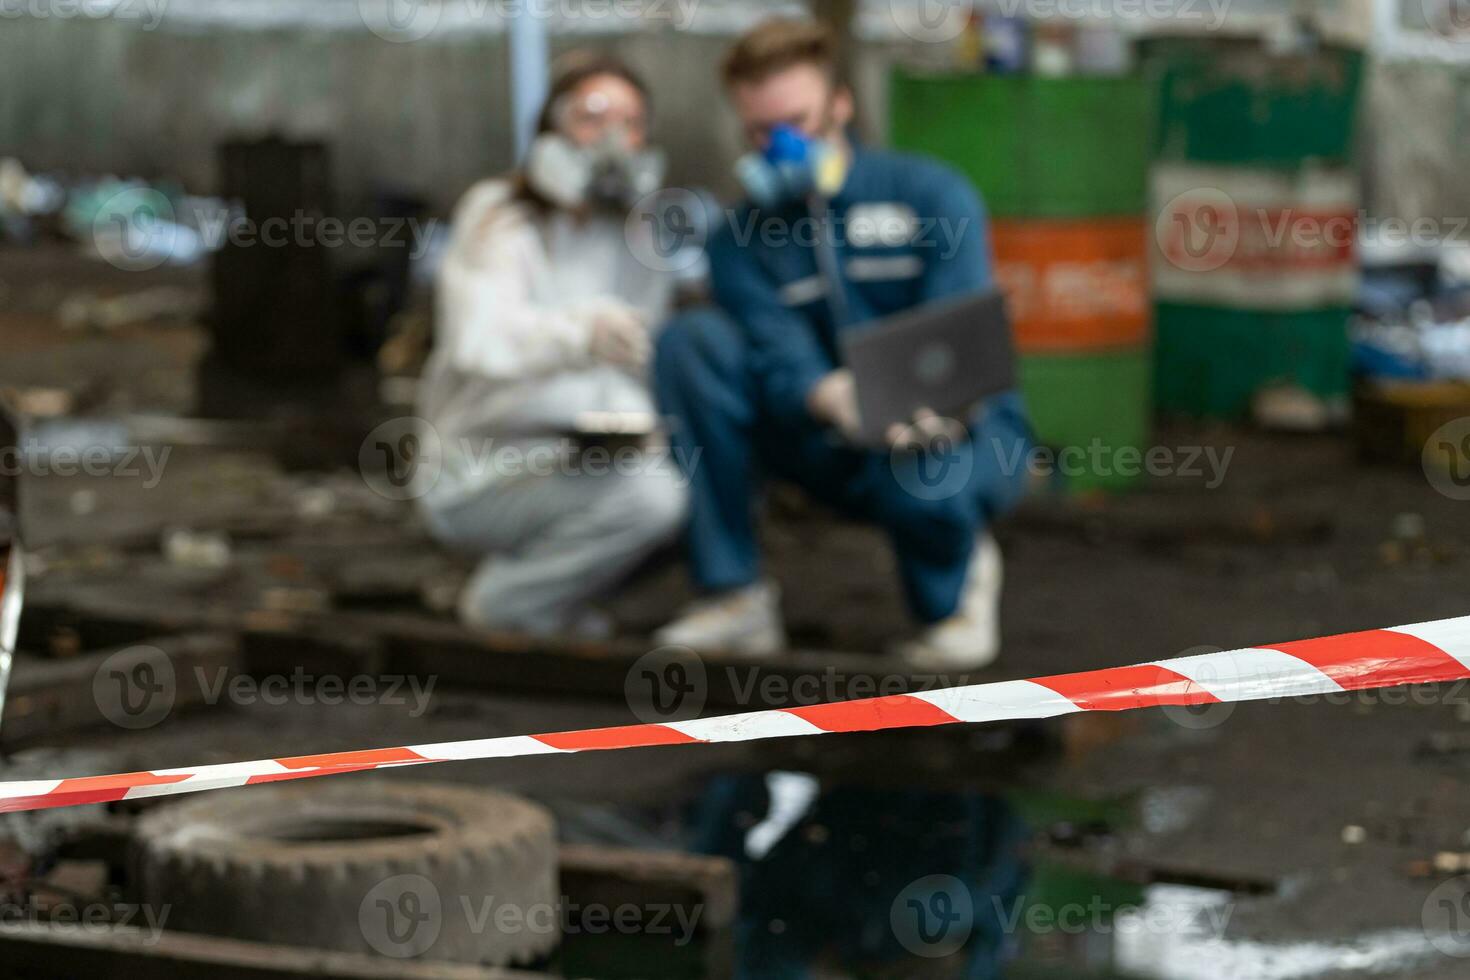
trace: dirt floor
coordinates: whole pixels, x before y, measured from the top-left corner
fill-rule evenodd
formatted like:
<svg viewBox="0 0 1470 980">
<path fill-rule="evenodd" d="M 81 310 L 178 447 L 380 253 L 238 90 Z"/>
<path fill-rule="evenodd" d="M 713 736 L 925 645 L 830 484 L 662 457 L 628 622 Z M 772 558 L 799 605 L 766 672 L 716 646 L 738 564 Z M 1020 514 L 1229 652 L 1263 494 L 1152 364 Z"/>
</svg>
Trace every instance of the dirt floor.
<svg viewBox="0 0 1470 980">
<path fill-rule="evenodd" d="M 1444 878 L 1416 866 L 1441 852 L 1470 850 L 1470 688 L 1359 696 L 1343 703 L 1254 703 L 1213 715 L 1163 710 L 941 736 L 835 736 L 750 746 L 671 749 L 441 766 L 431 777 L 507 785 L 553 804 L 569 836 L 667 842 L 670 816 L 710 772 L 778 768 L 819 772 L 825 779 L 970 785 L 1085 801 L 1124 801 L 1132 819 L 1056 856 L 1106 874 L 1138 866 L 1160 881 L 1211 882 L 1265 895 L 1237 899 L 1222 957 L 1260 941 L 1280 969 L 1255 976 L 1359 975 L 1313 962 L 1418 978 L 1464 976 L 1465 962 L 1437 954 L 1422 940 L 1426 900 Z M 1359 464 L 1346 436 L 1276 437 L 1229 428 L 1164 427 L 1155 441 L 1187 455 L 1196 446 L 1232 453 L 1221 484 L 1188 474 L 1153 479 L 1126 495 L 1082 499 L 1040 494 L 998 530 L 1006 554 L 1005 655 L 989 678 L 1029 677 L 1463 615 L 1470 592 L 1470 527 L 1463 504 L 1436 493 L 1419 470 Z M 266 451 L 177 446 L 154 487 L 146 477 L 39 476 L 29 480 L 28 533 L 39 555 L 35 590 L 50 601 L 92 589 L 113 596 L 173 596 L 181 607 L 237 603 L 267 610 L 308 608 L 377 575 L 453 584 L 464 563 L 438 552 L 417 527 L 411 507 L 379 499 L 343 461 L 314 472 L 287 471 Z M 79 732 L 11 755 L 4 777 L 71 775 L 612 724 L 635 720 L 622 698 L 438 689 L 421 715 L 400 706 L 206 705 L 142 732 Z M 65 257 L 0 252 L 0 385 L 74 391 L 80 415 L 117 419 L 128 413 L 188 414 L 193 396 L 190 368 L 205 346 L 195 322 L 64 331 L 55 311 L 75 291 L 135 288 Z M 778 494 L 765 536 L 796 643 L 807 649 L 873 653 L 906 629 L 883 539 Z M 670 555 L 613 607 L 626 633 L 636 638 L 688 597 L 677 558 Z M 166 531 L 234 528 L 229 561 L 216 569 L 161 553 Z M 1173 946 L 1172 977 L 1249 975 Z M 1033 737 L 1053 748 L 1019 767 L 1008 750 Z M 167 284 L 198 287 L 198 277 L 175 272 Z M 278 534 L 253 536 L 240 528 L 274 524 Z M 1338 956 L 1315 961 L 1313 942 Z"/>
</svg>

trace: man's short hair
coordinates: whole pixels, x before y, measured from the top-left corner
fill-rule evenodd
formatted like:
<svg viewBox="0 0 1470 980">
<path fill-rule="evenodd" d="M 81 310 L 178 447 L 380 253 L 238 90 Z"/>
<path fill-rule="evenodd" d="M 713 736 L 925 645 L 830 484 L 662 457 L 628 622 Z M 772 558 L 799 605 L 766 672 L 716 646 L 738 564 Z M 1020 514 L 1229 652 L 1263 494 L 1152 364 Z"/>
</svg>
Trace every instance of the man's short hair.
<svg viewBox="0 0 1470 980">
<path fill-rule="evenodd" d="M 812 20 L 776 17 L 765 20 L 738 38 L 726 55 L 722 65 L 722 77 L 726 87 L 763 81 L 773 75 L 797 65 L 811 65 L 818 68 L 835 84 L 839 81 L 837 44 L 834 35 L 826 25 Z"/>
</svg>

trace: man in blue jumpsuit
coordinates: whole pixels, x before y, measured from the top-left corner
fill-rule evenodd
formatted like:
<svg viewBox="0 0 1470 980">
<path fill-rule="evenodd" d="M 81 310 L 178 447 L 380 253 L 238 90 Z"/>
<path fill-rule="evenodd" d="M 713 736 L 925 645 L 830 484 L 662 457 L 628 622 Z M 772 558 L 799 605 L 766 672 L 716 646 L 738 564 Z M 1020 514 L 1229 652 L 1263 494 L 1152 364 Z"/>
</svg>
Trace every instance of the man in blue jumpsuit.
<svg viewBox="0 0 1470 980">
<path fill-rule="evenodd" d="M 1024 493 L 1029 430 L 1019 396 L 1008 392 L 979 406 L 958 439 L 916 450 L 904 431 L 894 431 L 892 452 L 860 448 L 849 439 L 859 422 L 852 375 L 839 364 L 837 334 L 917 305 L 992 286 L 988 228 L 981 201 L 964 178 L 934 161 L 855 147 L 845 134 L 853 114 L 852 94 L 837 78 L 832 37 L 814 22 L 769 20 L 738 40 L 723 66 L 725 85 L 755 153 L 740 162 L 741 177 L 754 199 L 726 215 L 708 245 L 714 293 L 721 309 L 690 312 L 670 323 L 656 342 L 655 389 L 681 459 L 691 464 L 692 513 L 689 540 L 693 578 L 706 596 L 656 635 L 661 643 L 764 654 L 784 647 L 777 588 L 761 572 L 753 504 L 763 475 L 789 480 L 845 514 L 880 525 L 889 535 L 917 633 L 896 651 L 917 669 L 968 669 L 988 664 L 998 654 L 999 551 L 986 528 Z"/>
</svg>

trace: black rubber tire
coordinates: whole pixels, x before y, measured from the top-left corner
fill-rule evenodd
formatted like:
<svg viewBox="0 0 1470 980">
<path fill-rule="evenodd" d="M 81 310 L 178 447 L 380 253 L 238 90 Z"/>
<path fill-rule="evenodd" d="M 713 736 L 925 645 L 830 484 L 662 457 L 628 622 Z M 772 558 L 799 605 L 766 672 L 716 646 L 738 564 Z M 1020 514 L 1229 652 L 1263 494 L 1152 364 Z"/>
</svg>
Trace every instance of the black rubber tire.
<svg viewBox="0 0 1470 980">
<path fill-rule="evenodd" d="M 553 951 L 560 937 L 555 823 L 548 810 L 519 798 L 466 786 L 347 778 L 221 791 L 151 811 L 136 823 L 134 864 L 142 902 L 168 911 L 167 928 L 312 948 L 501 966 L 531 963 Z"/>
</svg>

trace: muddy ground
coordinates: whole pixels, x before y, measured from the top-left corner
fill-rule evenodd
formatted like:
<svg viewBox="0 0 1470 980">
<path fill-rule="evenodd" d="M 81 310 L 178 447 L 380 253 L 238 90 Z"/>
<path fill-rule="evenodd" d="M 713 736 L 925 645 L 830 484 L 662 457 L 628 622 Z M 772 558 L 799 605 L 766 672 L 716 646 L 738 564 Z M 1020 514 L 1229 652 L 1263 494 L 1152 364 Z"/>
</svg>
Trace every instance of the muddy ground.
<svg viewBox="0 0 1470 980">
<path fill-rule="evenodd" d="M 703 775 L 728 768 L 797 768 L 845 779 L 1011 784 L 1076 800 L 1126 800 L 1136 819 L 1066 857 L 1103 871 L 1136 862 L 1161 877 L 1271 890 L 1269 896 L 1241 901 L 1230 923 L 1230 938 L 1285 944 L 1421 932 L 1426 898 L 1450 874 L 1427 875 L 1415 864 L 1470 845 L 1470 691 L 1454 688 L 1306 703 L 1250 704 L 1210 716 L 1157 710 L 1043 723 L 1023 733 L 1055 746 L 1033 765 L 1002 769 L 984 730 L 948 736 L 833 736 L 758 746 L 676 749 L 440 766 L 432 777 L 500 784 L 553 803 L 572 834 L 657 841 L 662 815 L 697 792 Z M 1231 456 L 1221 484 L 1189 473 L 1151 479 L 1129 494 L 1096 499 L 1038 495 L 998 531 L 1006 553 L 1005 656 L 987 677 L 1018 678 L 1160 659 L 1203 647 L 1230 648 L 1464 615 L 1470 602 L 1470 528 L 1464 504 L 1437 493 L 1418 468 L 1363 465 L 1345 435 L 1271 436 L 1228 427 L 1165 426 L 1155 440 L 1186 455 L 1200 445 Z M 28 535 L 43 557 L 34 587 L 53 598 L 75 588 L 176 597 L 178 602 L 284 602 L 382 566 L 452 580 L 463 564 L 439 553 L 417 528 L 410 507 L 377 498 L 341 457 L 315 471 L 285 471 L 274 454 L 243 448 L 177 447 L 154 487 L 144 477 L 29 477 Z M 180 714 L 147 731 L 70 733 L 13 757 L 8 771 L 59 776 L 632 722 L 623 698 L 496 696 L 439 689 L 422 715 L 399 706 L 215 705 Z M 65 331 L 55 311 L 76 290 L 123 291 L 138 281 L 64 256 L 0 252 L 0 385 L 76 392 L 81 415 L 191 412 L 193 364 L 206 346 L 197 322 Z M 815 650 L 877 652 L 906 627 L 881 537 L 778 495 L 772 504 L 766 542 L 797 644 Z M 291 533 L 272 539 L 233 539 L 229 566 L 210 570 L 167 561 L 155 544 L 168 528 L 207 529 L 254 517 L 291 524 Z M 637 637 L 688 597 L 676 555 L 667 557 L 613 606 L 626 633 Z M 1386 964 L 1396 976 L 1462 977 L 1465 963 L 1418 949 Z M 197 288 L 195 273 L 161 273 L 156 281 Z"/>
</svg>

